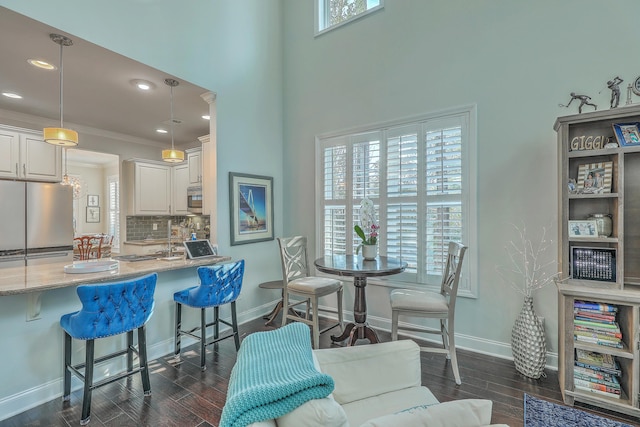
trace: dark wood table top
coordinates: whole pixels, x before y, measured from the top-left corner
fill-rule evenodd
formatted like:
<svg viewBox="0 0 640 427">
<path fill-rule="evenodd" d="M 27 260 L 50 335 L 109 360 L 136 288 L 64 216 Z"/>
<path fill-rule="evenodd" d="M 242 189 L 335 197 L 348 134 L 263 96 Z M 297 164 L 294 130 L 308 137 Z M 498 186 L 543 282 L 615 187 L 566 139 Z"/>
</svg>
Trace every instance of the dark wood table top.
<svg viewBox="0 0 640 427">
<path fill-rule="evenodd" d="M 373 260 L 364 260 L 361 256 L 351 255 L 333 255 L 326 256 L 316 259 L 314 263 L 317 269 L 322 272 L 341 276 L 362 277 L 371 277 L 391 275 L 401 273 L 407 267 L 407 263 L 399 259 L 380 256 Z"/>
</svg>

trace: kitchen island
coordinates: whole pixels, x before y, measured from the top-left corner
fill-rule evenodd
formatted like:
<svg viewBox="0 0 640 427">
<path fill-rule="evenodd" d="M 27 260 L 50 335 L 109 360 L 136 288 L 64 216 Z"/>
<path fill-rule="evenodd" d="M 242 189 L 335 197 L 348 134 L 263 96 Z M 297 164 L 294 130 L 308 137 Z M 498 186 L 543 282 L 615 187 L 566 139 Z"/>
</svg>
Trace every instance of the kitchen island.
<svg viewBox="0 0 640 427">
<path fill-rule="evenodd" d="M 0 296 L 12 295 L 49 290 L 64 287 L 122 280 L 154 272 L 161 272 L 213 264 L 230 261 L 231 257 L 217 256 L 215 257 L 192 260 L 188 259 L 168 260 L 155 259 L 135 262 L 117 261 L 118 267 L 110 271 L 80 274 L 65 273 L 64 268 L 70 262 L 64 262 L 30 266 L 7 268 L 0 270 Z M 87 265 L 93 261 L 85 261 Z"/>
<path fill-rule="evenodd" d="M 63 334 L 59 321 L 62 315 L 79 310 L 81 306 L 76 290 L 78 285 L 118 281 L 157 272 L 158 279 L 154 296 L 155 304 L 153 313 L 147 325 L 147 345 L 149 361 L 161 357 L 172 357 L 174 346 L 174 328 L 175 310 L 173 293 L 200 284 L 196 267 L 229 261 L 230 257 L 219 257 L 194 260 L 183 259 L 170 261 L 154 259 L 136 262 L 119 261 L 117 269 L 98 273 L 78 274 L 65 273 L 64 268 L 69 262 L 23 267 L 13 267 L 0 270 L 0 332 L 4 349 L 0 369 L 0 421 L 29 408 L 54 399 L 61 399 L 63 387 Z M 96 366 L 94 374 L 97 381 L 113 372 L 122 370 L 126 365 L 124 358 Z M 103 354 L 122 347 L 121 335 L 101 340 L 99 352 Z M 198 310 L 187 310 L 183 315 L 183 324 L 197 326 L 200 320 Z M 220 308 L 220 316 L 225 319 L 231 317 L 227 306 Z M 183 338 L 183 346 L 188 346 L 196 341 L 191 338 Z M 84 352 L 80 351 L 72 356 L 74 361 L 82 359 Z M 72 389 L 76 390 L 81 386 L 79 382 L 72 382 Z M 211 359 L 211 347 L 206 357 Z"/>
</svg>

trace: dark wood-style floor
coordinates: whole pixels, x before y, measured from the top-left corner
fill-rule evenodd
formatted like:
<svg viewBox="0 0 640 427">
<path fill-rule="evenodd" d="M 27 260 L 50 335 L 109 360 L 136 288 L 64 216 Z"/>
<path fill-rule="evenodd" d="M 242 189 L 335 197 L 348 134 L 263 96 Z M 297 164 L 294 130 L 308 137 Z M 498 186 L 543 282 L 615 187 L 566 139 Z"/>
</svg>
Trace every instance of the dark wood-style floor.
<svg viewBox="0 0 640 427">
<path fill-rule="evenodd" d="M 183 351 L 182 364 L 176 364 L 172 356 L 168 355 L 150 362 L 152 395 L 144 398 L 139 375 L 107 385 L 93 392 L 90 426 L 217 426 L 224 406 L 228 381 L 236 356 L 233 340 L 229 339 L 207 349 L 207 371 L 201 372 L 199 366 L 199 350 L 193 345 Z M 523 426 L 523 394 L 526 393 L 555 403 L 563 404 L 556 371 L 546 370 L 547 377 L 537 380 L 531 380 L 517 373 L 511 361 L 470 352 L 458 350 L 458 356 L 462 385 L 456 386 L 450 367 L 443 355 L 422 353 L 422 383 L 430 389 L 441 402 L 469 398 L 491 399 L 493 403 L 493 423 L 504 423 L 514 427 Z M 74 426 L 79 425 L 82 402 L 81 390 L 73 394 L 70 403 L 57 399 L 0 422 L 0 426 Z M 640 426 L 637 418 L 576 404 L 580 409 L 633 425 Z M 264 326 L 262 318 L 241 325 L 240 331 L 242 336 L 257 331 L 272 329 Z M 327 333 L 321 337 L 321 348 L 332 346 Z M 379 336 L 382 342 L 390 340 L 390 334 L 380 331 Z"/>
</svg>

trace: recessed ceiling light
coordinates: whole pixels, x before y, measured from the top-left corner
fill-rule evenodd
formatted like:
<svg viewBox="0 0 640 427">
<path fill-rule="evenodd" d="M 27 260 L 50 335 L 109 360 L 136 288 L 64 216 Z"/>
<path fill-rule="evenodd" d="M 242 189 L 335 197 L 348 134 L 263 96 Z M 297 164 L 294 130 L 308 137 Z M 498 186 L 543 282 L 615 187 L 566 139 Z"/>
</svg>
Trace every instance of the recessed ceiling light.
<svg viewBox="0 0 640 427">
<path fill-rule="evenodd" d="M 2 95 L 9 98 L 16 99 L 21 99 L 24 98 L 20 95 L 15 93 L 9 92 L 2 92 Z"/>
<path fill-rule="evenodd" d="M 210 120 L 210 115 L 203 115 L 202 118 L 206 120 Z"/>
<path fill-rule="evenodd" d="M 139 79 L 133 79 L 135 80 L 131 80 L 131 84 L 133 84 L 138 89 L 143 91 L 147 91 L 151 90 L 155 88 L 155 84 L 151 82 L 145 80 Z"/>
<path fill-rule="evenodd" d="M 56 70 L 57 68 L 56 66 L 47 62 L 42 60 L 32 59 L 28 59 L 27 62 L 33 66 L 43 69 L 48 70 Z"/>
<path fill-rule="evenodd" d="M 164 129 L 157 129 L 156 132 L 165 134 L 169 132 L 168 131 Z"/>
</svg>

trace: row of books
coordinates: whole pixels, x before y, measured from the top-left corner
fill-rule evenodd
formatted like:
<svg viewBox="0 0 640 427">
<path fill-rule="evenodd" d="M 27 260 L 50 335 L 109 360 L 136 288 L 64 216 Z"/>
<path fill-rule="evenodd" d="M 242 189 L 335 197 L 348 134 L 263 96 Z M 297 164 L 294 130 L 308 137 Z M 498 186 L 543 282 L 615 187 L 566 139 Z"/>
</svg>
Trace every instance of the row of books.
<svg viewBox="0 0 640 427">
<path fill-rule="evenodd" d="M 574 337 L 575 341 L 616 348 L 623 348 L 622 335 L 617 319 L 618 307 L 614 305 L 585 301 L 580 301 L 576 300 L 574 303 Z"/>
<path fill-rule="evenodd" d="M 622 374 L 620 366 L 614 356 L 580 349 L 576 349 L 575 363 L 574 368 L 574 386 L 575 390 L 588 392 L 616 399 L 620 399 L 621 393 L 621 388 L 619 378 Z"/>
</svg>

